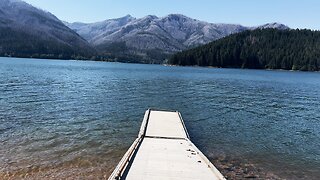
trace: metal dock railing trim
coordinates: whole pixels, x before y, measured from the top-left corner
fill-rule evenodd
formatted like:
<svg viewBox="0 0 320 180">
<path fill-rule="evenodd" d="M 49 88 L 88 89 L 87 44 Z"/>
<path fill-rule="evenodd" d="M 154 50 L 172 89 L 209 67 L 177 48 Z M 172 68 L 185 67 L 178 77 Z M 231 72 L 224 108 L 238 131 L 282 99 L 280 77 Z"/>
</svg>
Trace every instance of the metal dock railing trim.
<svg viewBox="0 0 320 180">
<path fill-rule="evenodd" d="M 115 169 L 111 175 L 108 179 L 108 180 L 112 180 L 117 179 L 115 180 L 120 180 L 124 173 L 126 169 L 128 164 L 130 164 L 130 162 L 134 156 L 134 154 L 141 144 L 145 135 L 148 122 L 151 110 L 149 109 L 148 109 L 145 114 L 144 117 L 142 124 L 142 125 L 139 132 L 138 137 L 130 147 L 123 157 L 120 161 L 118 165 Z"/>
<path fill-rule="evenodd" d="M 181 122 L 185 131 L 187 138 L 190 139 L 190 137 L 184 122 L 180 112 L 176 111 L 178 114 Z"/>
</svg>

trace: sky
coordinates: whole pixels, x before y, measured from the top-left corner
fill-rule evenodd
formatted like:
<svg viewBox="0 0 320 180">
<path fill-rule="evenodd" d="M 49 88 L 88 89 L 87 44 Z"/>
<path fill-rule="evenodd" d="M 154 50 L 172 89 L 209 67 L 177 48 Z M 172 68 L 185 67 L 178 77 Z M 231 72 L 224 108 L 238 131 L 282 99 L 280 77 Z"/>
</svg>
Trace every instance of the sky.
<svg viewBox="0 0 320 180">
<path fill-rule="evenodd" d="M 149 15 L 155 15 L 161 17 L 171 14 L 182 14 L 192 18 L 214 23 L 225 23 L 240 24 L 246 26 L 255 26 L 273 22 L 277 22 L 285 24 L 292 28 L 320 30 L 320 0 L 134 0 L 47 0 L 24 0 L 37 7 L 50 12 L 55 15 L 60 19 L 69 22 L 86 22 L 86 23 L 102 21 L 107 19 L 118 18 L 129 14 L 135 17 L 140 18 Z"/>
</svg>

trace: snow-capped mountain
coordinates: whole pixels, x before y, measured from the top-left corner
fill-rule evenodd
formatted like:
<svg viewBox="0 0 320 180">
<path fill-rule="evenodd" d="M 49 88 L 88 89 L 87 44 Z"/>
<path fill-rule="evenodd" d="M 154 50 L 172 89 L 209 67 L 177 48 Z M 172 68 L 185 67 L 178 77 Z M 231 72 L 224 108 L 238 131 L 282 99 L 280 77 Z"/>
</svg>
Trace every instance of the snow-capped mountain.
<svg viewBox="0 0 320 180">
<path fill-rule="evenodd" d="M 128 15 L 127 16 L 120 18 L 116 19 L 112 19 L 100 22 L 89 24 L 82 23 L 80 22 L 70 23 L 64 22 L 68 27 L 76 31 L 77 33 L 83 35 L 81 36 L 88 40 L 89 40 L 102 34 L 107 33 L 111 33 L 117 30 L 121 27 L 136 19 Z"/>
<path fill-rule="evenodd" d="M 109 53 L 113 48 L 121 43 L 121 46 L 125 46 L 125 48 L 121 48 L 122 52 L 121 53 L 147 54 L 146 52 L 156 50 L 163 53 L 168 54 L 205 44 L 229 35 L 247 30 L 258 28 L 277 28 L 282 29 L 287 26 L 280 24 L 268 24 L 257 27 L 245 27 L 241 25 L 229 24 L 218 24 L 210 23 L 194 19 L 178 14 L 171 14 L 164 17 L 159 17 L 151 15 L 141 18 L 135 18 L 128 15 L 122 18 L 106 20 L 101 22 L 85 24 L 87 23 L 64 23 L 69 27 L 74 30 L 99 50 L 103 52 Z"/>
<path fill-rule="evenodd" d="M 257 28 L 262 29 L 270 28 L 284 30 L 290 29 L 289 27 L 283 24 L 279 23 L 269 23 L 256 27 L 252 28 L 255 29 Z"/>
<path fill-rule="evenodd" d="M 116 19 L 111 19 L 95 23 L 80 23 L 82 22 L 71 23 L 63 22 L 50 13 L 36 8 L 20 0 L 0 0 L 0 56 L 8 55 L 26 57 L 43 57 L 42 55 L 48 56 L 48 58 L 68 58 L 78 56 L 90 57 L 93 55 L 103 60 L 107 58 L 116 59 L 135 59 L 140 60 L 135 62 L 160 63 L 173 53 L 204 44 L 241 31 L 259 28 L 270 28 L 287 29 L 288 27 L 278 23 L 273 23 L 255 27 L 248 27 L 232 24 L 215 24 L 197 20 L 178 14 L 171 14 L 164 17 L 159 17 L 151 15 L 141 18 L 135 18 L 129 15 Z"/>
<path fill-rule="evenodd" d="M 172 52 L 199 45 L 204 44 L 223 37 L 230 34 L 240 32 L 247 29 L 247 28 L 240 25 L 226 24 L 214 24 L 192 19 L 183 15 L 175 14 L 171 14 L 164 17 L 159 17 L 150 15 L 139 19 L 134 18 L 129 15 L 121 18 L 108 20 L 101 22 L 88 24 L 82 23 L 66 23 L 67 26 L 74 30 L 80 35 L 86 39 L 95 46 L 103 44 L 107 44 L 115 42 L 125 42 L 128 47 L 140 49 L 159 49 L 164 50 L 167 52 Z"/>
<path fill-rule="evenodd" d="M 50 13 L 36 8 L 20 0 L 0 0 L 0 54 L 7 54 L 17 56 L 29 56 L 33 54 L 74 54 L 84 55 L 93 50 L 88 42 L 72 30 L 63 24 L 60 20 Z"/>
</svg>

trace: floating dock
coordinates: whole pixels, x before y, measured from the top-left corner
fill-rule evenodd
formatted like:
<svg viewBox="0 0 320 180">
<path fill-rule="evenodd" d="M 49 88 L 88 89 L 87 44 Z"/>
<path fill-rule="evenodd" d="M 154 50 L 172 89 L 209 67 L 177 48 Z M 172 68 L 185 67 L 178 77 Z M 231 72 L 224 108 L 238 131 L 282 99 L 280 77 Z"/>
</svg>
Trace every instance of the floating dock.
<svg viewBox="0 0 320 180">
<path fill-rule="evenodd" d="M 118 180 L 122 179 L 133 180 L 151 180 L 155 179 L 190 180 L 200 179 L 204 180 L 208 179 L 213 180 L 224 180 L 225 178 L 191 141 L 183 120 L 179 112 L 178 112 L 152 110 L 148 109 L 145 114 L 138 137 L 125 154 L 109 178 L 109 180 Z"/>
</svg>

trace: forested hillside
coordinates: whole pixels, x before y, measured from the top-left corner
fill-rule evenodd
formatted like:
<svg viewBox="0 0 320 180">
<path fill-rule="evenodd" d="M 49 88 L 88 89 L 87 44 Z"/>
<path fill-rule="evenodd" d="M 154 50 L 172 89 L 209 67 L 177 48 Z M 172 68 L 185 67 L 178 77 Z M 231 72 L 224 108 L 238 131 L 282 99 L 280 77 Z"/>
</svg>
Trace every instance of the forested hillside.
<svg viewBox="0 0 320 180">
<path fill-rule="evenodd" d="M 96 48 L 100 55 L 109 59 L 114 59 L 118 60 L 145 63 L 162 63 L 169 58 L 172 54 L 208 43 L 227 36 L 231 34 L 242 32 L 246 30 L 253 30 L 259 28 L 263 29 L 265 28 L 288 29 L 290 28 L 280 23 L 270 23 L 254 27 L 246 27 L 241 25 L 233 24 L 210 23 L 198 20 L 179 14 L 170 14 L 163 17 L 159 17 L 151 15 L 141 18 L 135 18 L 129 15 L 121 18 L 113 19 L 109 19 L 101 22 L 91 23 L 70 23 L 64 22 L 67 26 L 75 31 L 89 42 L 92 46 Z"/>
<path fill-rule="evenodd" d="M 76 33 L 66 26 L 57 18 L 53 15 L 49 13 L 36 8 L 20 0 L 0 0 L 0 56 L 26 57 L 43 58 L 68 59 L 74 59 L 89 58 L 97 52 L 90 46 L 88 42 L 81 37 Z"/>
<path fill-rule="evenodd" d="M 231 35 L 221 39 L 202 46 L 173 55 L 169 61 L 169 64 L 187 66 L 192 65 L 220 67 L 243 68 L 268 69 L 302 70 L 307 71 L 318 71 L 320 67 L 320 31 L 302 30 L 289 30 L 267 29 L 258 29 L 251 31 L 245 31 L 241 33 Z"/>
</svg>

